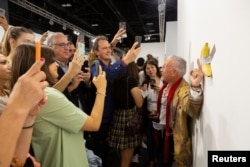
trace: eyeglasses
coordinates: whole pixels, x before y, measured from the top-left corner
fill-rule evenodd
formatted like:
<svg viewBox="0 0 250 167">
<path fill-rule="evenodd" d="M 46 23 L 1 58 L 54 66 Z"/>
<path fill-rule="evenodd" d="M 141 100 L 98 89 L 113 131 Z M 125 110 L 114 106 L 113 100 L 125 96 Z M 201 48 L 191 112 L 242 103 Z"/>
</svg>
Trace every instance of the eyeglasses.
<svg viewBox="0 0 250 167">
<path fill-rule="evenodd" d="M 65 47 L 70 45 L 70 43 L 56 43 L 52 45 L 56 45 L 60 47 L 64 47 L 65 49 Z"/>
</svg>

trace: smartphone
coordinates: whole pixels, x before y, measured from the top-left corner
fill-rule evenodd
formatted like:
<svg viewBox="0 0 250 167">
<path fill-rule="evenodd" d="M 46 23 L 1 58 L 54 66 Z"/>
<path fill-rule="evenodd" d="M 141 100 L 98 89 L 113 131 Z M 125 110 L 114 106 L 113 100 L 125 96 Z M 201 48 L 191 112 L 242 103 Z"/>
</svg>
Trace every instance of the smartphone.
<svg viewBox="0 0 250 167">
<path fill-rule="evenodd" d="M 95 72 L 94 76 L 98 76 L 99 74 L 99 70 L 100 60 L 96 60 L 94 61 L 95 67 Z"/>
<path fill-rule="evenodd" d="M 83 33 L 80 33 L 77 39 L 77 47 L 79 52 L 77 53 L 79 53 L 78 56 L 80 57 L 85 55 L 85 40 L 84 39 L 85 37 Z"/>
<path fill-rule="evenodd" d="M 5 15 L 5 9 L 1 8 L 0 9 L 0 17 L 6 16 Z"/>
<path fill-rule="evenodd" d="M 82 67 L 84 73 L 87 73 L 89 71 L 84 69 L 86 68 L 84 67 L 88 67 L 88 60 L 85 60 Z"/>
<path fill-rule="evenodd" d="M 77 48 L 79 52 L 78 51 L 78 56 L 81 57 L 83 57 L 85 54 L 85 44 L 80 42 L 77 43 Z"/>
<path fill-rule="evenodd" d="M 126 22 L 119 22 L 119 29 L 122 28 L 126 30 Z M 127 38 L 127 34 L 126 33 L 122 35 L 121 38 Z"/>
<path fill-rule="evenodd" d="M 137 48 L 141 46 L 142 38 L 142 36 L 135 36 L 135 42 L 138 42 L 138 45 L 135 47 Z"/>
<path fill-rule="evenodd" d="M 78 36 L 77 42 L 85 43 L 85 37 L 84 33 L 80 33 Z"/>
<path fill-rule="evenodd" d="M 150 79 L 149 82 L 149 83 L 151 87 L 152 88 L 156 87 L 155 86 L 156 81 L 154 79 Z"/>
</svg>

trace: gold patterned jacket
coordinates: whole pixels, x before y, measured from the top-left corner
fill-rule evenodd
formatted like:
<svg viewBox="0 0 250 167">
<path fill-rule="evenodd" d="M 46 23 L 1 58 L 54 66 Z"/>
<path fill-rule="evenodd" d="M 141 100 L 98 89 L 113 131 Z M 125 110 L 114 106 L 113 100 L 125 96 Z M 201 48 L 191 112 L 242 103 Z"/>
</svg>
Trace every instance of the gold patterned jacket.
<svg viewBox="0 0 250 167">
<path fill-rule="evenodd" d="M 192 145 L 190 129 L 190 122 L 190 118 L 194 118 L 194 119 L 198 118 L 201 110 L 203 100 L 203 96 L 201 92 L 201 95 L 196 99 L 191 98 L 190 88 L 189 84 L 183 79 L 180 84 L 176 90 L 172 101 L 170 105 L 171 114 L 172 116 L 171 120 L 174 122 L 172 126 L 173 135 L 174 143 L 174 157 L 176 164 L 177 167 L 192 167 L 192 162 L 193 158 L 192 153 Z"/>
</svg>

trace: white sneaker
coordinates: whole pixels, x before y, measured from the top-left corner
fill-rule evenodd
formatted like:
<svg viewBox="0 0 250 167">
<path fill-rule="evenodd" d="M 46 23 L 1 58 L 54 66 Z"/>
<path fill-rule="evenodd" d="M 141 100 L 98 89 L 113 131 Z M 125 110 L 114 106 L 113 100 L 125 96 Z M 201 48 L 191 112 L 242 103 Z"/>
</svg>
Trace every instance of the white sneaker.
<svg viewBox="0 0 250 167">
<path fill-rule="evenodd" d="M 145 149 L 147 149 L 147 145 L 142 141 L 141 143 L 141 147 Z"/>
<path fill-rule="evenodd" d="M 139 163 L 139 155 L 137 154 L 135 154 L 132 159 L 131 162 L 138 163 Z"/>
</svg>

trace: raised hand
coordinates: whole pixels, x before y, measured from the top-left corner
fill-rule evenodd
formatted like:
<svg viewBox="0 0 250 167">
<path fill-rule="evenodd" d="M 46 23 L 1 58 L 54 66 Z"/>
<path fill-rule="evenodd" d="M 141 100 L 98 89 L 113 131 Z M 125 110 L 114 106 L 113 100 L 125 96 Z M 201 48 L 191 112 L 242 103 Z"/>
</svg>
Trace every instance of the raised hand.
<svg viewBox="0 0 250 167">
<path fill-rule="evenodd" d="M 138 44 L 138 42 L 135 42 L 131 48 L 123 58 L 122 60 L 127 64 L 129 64 L 131 62 L 135 61 L 135 60 L 140 52 L 141 51 L 141 47 L 136 48 Z"/>
<path fill-rule="evenodd" d="M 1 16 L 0 19 L 0 26 L 3 27 L 3 28 L 6 32 L 9 27 L 9 24 L 5 16 Z"/>
<path fill-rule="evenodd" d="M 94 77 L 92 81 L 95 86 L 97 90 L 97 92 L 98 92 L 104 95 L 105 93 L 106 95 L 106 87 L 107 85 L 106 74 L 104 70 L 103 72 L 101 66 L 99 66 L 99 75 Z"/>
<path fill-rule="evenodd" d="M 116 45 L 119 41 L 122 35 L 126 33 L 126 30 L 122 28 L 120 28 L 115 35 L 112 40 L 111 43 L 112 48 L 116 46 Z"/>
<path fill-rule="evenodd" d="M 192 69 L 190 72 L 190 81 L 192 86 L 197 87 L 200 85 L 203 80 L 204 76 L 203 72 L 202 71 L 202 67 L 200 62 L 198 58 L 197 60 L 197 64 L 198 68 Z"/>
<path fill-rule="evenodd" d="M 22 108 L 21 112 L 25 112 L 30 115 L 35 116 L 39 112 L 41 107 L 46 103 L 47 97 L 45 94 L 44 89 L 48 86 L 48 82 L 46 81 L 46 77 L 45 73 L 41 70 L 41 68 L 45 61 L 44 59 L 35 62 L 31 68 L 23 75 L 21 76 L 15 84 L 13 88 L 9 97 L 9 103 L 15 104 L 16 105 L 20 107 L 18 108 Z"/>
</svg>

